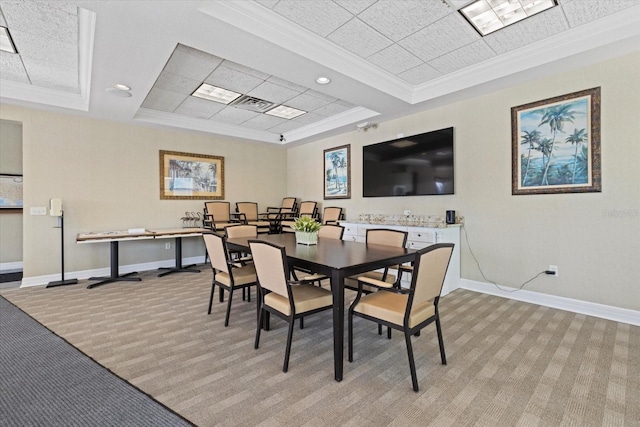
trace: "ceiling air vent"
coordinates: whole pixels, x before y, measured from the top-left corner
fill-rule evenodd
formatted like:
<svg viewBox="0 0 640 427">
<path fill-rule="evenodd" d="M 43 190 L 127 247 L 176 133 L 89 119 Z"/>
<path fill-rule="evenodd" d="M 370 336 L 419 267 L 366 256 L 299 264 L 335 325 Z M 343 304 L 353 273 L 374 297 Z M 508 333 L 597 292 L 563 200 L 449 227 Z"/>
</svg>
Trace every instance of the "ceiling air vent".
<svg viewBox="0 0 640 427">
<path fill-rule="evenodd" d="M 234 107 L 256 112 L 263 113 L 273 108 L 276 104 L 272 102 L 252 97 L 247 95 L 243 95 L 231 103 L 230 105 Z"/>
</svg>

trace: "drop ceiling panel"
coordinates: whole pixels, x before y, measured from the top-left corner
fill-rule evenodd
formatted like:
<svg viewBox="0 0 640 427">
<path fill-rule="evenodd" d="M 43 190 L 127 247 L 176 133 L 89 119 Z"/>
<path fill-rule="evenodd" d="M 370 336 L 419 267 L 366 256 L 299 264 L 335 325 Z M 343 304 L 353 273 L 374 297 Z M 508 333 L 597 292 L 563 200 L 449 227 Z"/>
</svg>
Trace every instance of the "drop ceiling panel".
<svg viewBox="0 0 640 427">
<path fill-rule="evenodd" d="M 397 44 L 394 44 L 368 57 L 367 60 L 385 70 L 395 75 L 399 74 L 423 63 L 421 60 Z"/>
<path fill-rule="evenodd" d="M 284 123 L 288 120 L 264 114 L 260 114 L 244 122 L 243 125 L 252 129 L 259 130 L 268 130 L 268 129 Z"/>
<path fill-rule="evenodd" d="M 358 17 L 377 31 L 394 41 L 397 42 L 451 13 L 451 9 L 440 1 L 406 0 L 401 1 L 393 0 L 381 0 L 376 3 L 361 13 Z M 389 13 L 392 9 L 394 13 Z"/>
<path fill-rule="evenodd" d="M 361 57 L 367 57 L 391 45 L 392 41 L 358 19 L 354 18 L 329 35 L 328 38 L 339 46 Z"/>
<path fill-rule="evenodd" d="M 186 98 L 184 94 L 154 87 L 147 96 L 141 107 L 166 112 L 173 112 Z"/>
<path fill-rule="evenodd" d="M 496 56 L 494 52 L 481 40 L 478 40 L 470 44 L 462 47 L 456 50 L 441 56 L 429 62 L 432 67 L 443 74 L 451 73 L 492 58 Z"/>
<path fill-rule="evenodd" d="M 399 77 L 404 80 L 411 84 L 416 85 L 429 81 L 438 77 L 443 74 L 428 64 L 422 64 L 398 75 Z"/>
<path fill-rule="evenodd" d="M 301 93 L 301 94 L 287 101 L 287 106 L 288 106 L 305 111 L 312 111 L 323 106 L 328 104 L 330 101 L 310 95 L 307 93 Z"/>
<path fill-rule="evenodd" d="M 260 85 L 265 80 L 228 67 L 224 64 L 215 69 L 205 80 L 206 83 L 239 93 L 247 93 Z"/>
<path fill-rule="evenodd" d="M 563 0 L 561 4 L 570 26 L 575 27 L 582 25 L 597 19 L 639 4 L 638 0 L 593 1 L 575 0 L 567 1 Z"/>
<path fill-rule="evenodd" d="M 231 124 L 240 124 L 255 117 L 260 114 L 255 112 L 249 111 L 227 106 L 215 115 L 211 120 Z"/>
<path fill-rule="evenodd" d="M 185 99 L 175 111 L 175 113 L 196 118 L 208 119 L 226 107 L 224 104 L 213 102 L 195 97 L 190 96 Z"/>
<path fill-rule="evenodd" d="M 11 81 L 28 84 L 29 80 L 19 55 L 11 54 L 0 50 L 0 68 L 2 71 L 2 78 Z"/>
<path fill-rule="evenodd" d="M 356 15 L 363 11 L 378 1 L 376 0 L 335 0 L 335 4 L 336 3 L 353 14 Z"/>
<path fill-rule="evenodd" d="M 344 9 L 332 1 L 326 0 L 316 0 L 312 1 L 304 0 L 280 0 L 273 9 L 278 13 L 305 28 L 321 36 L 327 36 L 346 23 L 352 18 L 352 15 Z"/>
<path fill-rule="evenodd" d="M 165 72 L 159 76 L 154 86 L 155 88 L 164 89 L 186 95 L 190 95 L 201 85 L 201 81 L 196 80 L 186 76 L 169 72 Z"/>
<path fill-rule="evenodd" d="M 248 92 L 247 94 L 254 97 L 270 101 L 279 104 L 285 103 L 288 100 L 300 94 L 299 92 L 267 81 L 265 81 L 254 89 Z"/>
<path fill-rule="evenodd" d="M 174 51 L 164 69 L 165 71 L 184 76 L 199 81 L 203 81 L 222 61 L 222 59 L 183 45 L 179 44 Z"/>
</svg>

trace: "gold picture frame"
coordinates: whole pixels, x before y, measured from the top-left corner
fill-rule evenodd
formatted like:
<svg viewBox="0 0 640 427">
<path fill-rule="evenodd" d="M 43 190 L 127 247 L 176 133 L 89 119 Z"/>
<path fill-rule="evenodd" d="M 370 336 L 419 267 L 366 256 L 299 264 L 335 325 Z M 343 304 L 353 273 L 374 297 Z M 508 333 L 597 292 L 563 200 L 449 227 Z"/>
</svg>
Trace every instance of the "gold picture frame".
<svg viewBox="0 0 640 427">
<path fill-rule="evenodd" d="M 160 199 L 169 200 L 219 200 L 224 199 L 224 157 L 219 156 L 160 150 Z"/>
<path fill-rule="evenodd" d="M 350 145 L 345 145 L 324 150 L 324 165 L 323 178 L 324 200 L 335 199 L 350 199 L 351 195 L 350 162 Z"/>
<path fill-rule="evenodd" d="M 600 86 L 511 108 L 512 144 L 512 195 L 601 192 L 600 131 Z"/>
</svg>

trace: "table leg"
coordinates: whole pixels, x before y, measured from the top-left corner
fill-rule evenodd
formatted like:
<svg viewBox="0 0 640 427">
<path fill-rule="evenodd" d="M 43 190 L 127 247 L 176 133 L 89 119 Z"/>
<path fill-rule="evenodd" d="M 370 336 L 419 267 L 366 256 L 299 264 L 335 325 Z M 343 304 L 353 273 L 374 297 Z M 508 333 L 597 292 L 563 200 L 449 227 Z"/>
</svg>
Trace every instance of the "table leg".
<svg viewBox="0 0 640 427">
<path fill-rule="evenodd" d="M 175 237 L 175 267 L 159 268 L 159 270 L 168 270 L 158 275 L 158 277 L 162 277 L 166 275 L 178 272 L 189 272 L 198 273 L 201 271 L 197 269 L 189 268 L 195 266 L 195 264 L 184 266 L 182 264 L 182 237 Z"/>
<path fill-rule="evenodd" d="M 334 347 L 334 377 L 336 381 L 341 381 L 343 376 L 344 338 L 344 276 L 340 270 L 333 270 L 331 276 L 331 282 L 333 297 L 333 325 Z"/>
<path fill-rule="evenodd" d="M 138 272 L 133 272 L 122 275 L 119 275 L 119 252 L 118 241 L 112 241 L 110 244 L 110 276 L 96 277 L 91 277 L 87 280 L 97 280 L 100 282 L 92 283 L 87 286 L 88 289 L 94 288 L 108 283 L 120 281 L 139 281 L 142 279 L 135 277 L 127 277 L 129 276 L 137 273 Z"/>
</svg>

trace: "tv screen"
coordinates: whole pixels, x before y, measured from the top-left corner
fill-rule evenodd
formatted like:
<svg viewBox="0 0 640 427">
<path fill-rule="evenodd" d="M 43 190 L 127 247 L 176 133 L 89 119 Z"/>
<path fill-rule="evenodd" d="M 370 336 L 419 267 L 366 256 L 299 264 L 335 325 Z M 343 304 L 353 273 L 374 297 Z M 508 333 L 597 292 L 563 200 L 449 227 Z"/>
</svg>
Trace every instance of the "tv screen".
<svg viewBox="0 0 640 427">
<path fill-rule="evenodd" d="M 454 194 L 454 170 L 453 127 L 448 128 L 397 139 L 363 147 L 363 197 L 380 197 Z"/>
</svg>

